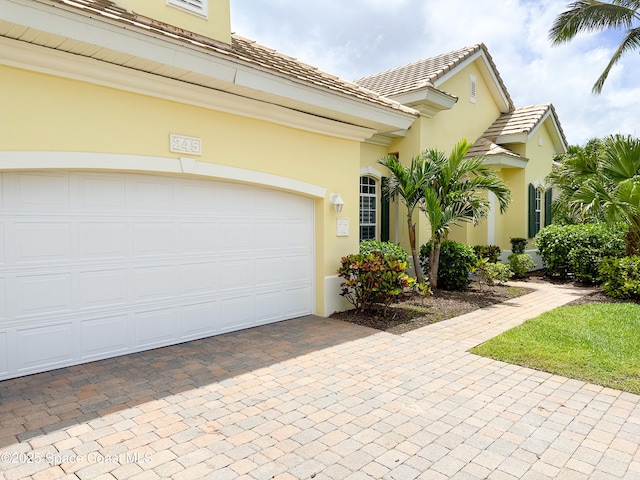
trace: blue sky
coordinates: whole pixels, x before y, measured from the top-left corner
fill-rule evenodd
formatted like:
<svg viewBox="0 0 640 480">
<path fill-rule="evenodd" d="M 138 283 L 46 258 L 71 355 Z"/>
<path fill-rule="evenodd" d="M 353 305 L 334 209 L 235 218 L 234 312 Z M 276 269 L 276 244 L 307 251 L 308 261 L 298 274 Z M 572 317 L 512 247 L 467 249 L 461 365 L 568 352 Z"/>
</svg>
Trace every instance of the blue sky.
<svg viewBox="0 0 640 480">
<path fill-rule="evenodd" d="M 640 59 L 637 52 L 628 53 L 612 72 L 600 96 L 591 95 L 591 87 L 605 67 L 619 40 L 619 33 L 581 35 L 570 43 L 552 48 L 547 35 L 555 17 L 566 8 L 567 1 L 547 0 L 354 0 L 231 0 L 231 23 L 233 31 L 341 77 L 350 80 L 442 53 L 482 42 L 486 44 L 516 105 L 523 106 L 539 103 L 553 102 L 570 144 L 582 144 L 591 137 L 619 133 L 640 135 L 640 86 L 636 79 L 640 78 Z"/>
</svg>

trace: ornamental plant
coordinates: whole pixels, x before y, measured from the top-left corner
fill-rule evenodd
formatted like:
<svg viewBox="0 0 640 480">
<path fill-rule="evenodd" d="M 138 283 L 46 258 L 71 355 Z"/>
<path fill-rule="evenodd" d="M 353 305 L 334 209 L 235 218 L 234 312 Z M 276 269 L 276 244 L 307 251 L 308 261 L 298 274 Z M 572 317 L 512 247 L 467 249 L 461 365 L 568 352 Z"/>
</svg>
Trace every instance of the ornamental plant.
<svg viewBox="0 0 640 480">
<path fill-rule="evenodd" d="M 501 248 L 496 245 L 476 245 L 472 248 L 478 259 L 486 258 L 490 263 L 497 263 L 499 257 L 501 253 Z"/>
<path fill-rule="evenodd" d="M 495 263 L 486 258 L 480 258 L 476 266 L 475 273 L 480 278 L 480 282 L 490 286 L 497 284 L 502 285 L 511 278 L 514 274 L 509 265 L 499 263 Z"/>
<path fill-rule="evenodd" d="M 369 254 L 355 254 L 342 257 L 340 267 L 337 272 L 343 280 L 341 284 L 341 295 L 354 306 L 357 311 L 361 312 L 373 309 L 376 304 L 384 304 L 384 315 L 388 307 L 394 301 L 407 289 L 412 289 L 416 281 L 405 273 L 407 263 L 398 261 L 397 259 L 385 257 L 381 252 L 374 252 Z"/>
<path fill-rule="evenodd" d="M 408 258 L 407 252 L 397 244 L 390 242 L 385 242 L 374 240 L 361 241 L 359 248 L 359 253 L 366 255 L 375 252 L 380 252 L 388 259 L 395 259 L 401 262 L 407 262 Z"/>
<path fill-rule="evenodd" d="M 512 253 L 508 258 L 511 271 L 512 270 L 514 278 L 524 278 L 528 271 L 535 267 L 535 263 L 529 254 L 525 253 Z"/>
<path fill-rule="evenodd" d="M 450 240 L 442 242 L 440 248 L 440 256 L 437 283 L 437 287 L 446 290 L 464 290 L 470 282 L 470 275 L 477 263 L 477 258 L 472 248 L 465 244 Z M 420 247 L 420 263 L 426 275 L 429 271 L 429 259 L 432 249 L 431 240 Z"/>
<path fill-rule="evenodd" d="M 602 288 L 605 294 L 611 297 L 625 299 L 640 300 L 640 256 L 631 256 L 629 257 L 615 258 L 609 257 L 602 260 L 599 269 L 599 278 L 602 283 Z"/>
</svg>

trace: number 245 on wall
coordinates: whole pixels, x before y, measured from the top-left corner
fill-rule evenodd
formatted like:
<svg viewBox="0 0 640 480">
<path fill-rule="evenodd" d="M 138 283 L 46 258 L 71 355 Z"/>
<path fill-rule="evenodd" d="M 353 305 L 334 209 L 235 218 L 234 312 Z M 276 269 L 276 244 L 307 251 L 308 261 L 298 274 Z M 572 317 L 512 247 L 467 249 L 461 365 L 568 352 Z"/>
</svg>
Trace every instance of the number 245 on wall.
<svg viewBox="0 0 640 480">
<path fill-rule="evenodd" d="M 191 154 L 192 155 L 202 155 L 202 140 L 196 137 L 192 137 L 174 134 L 170 134 L 170 152 Z"/>
</svg>

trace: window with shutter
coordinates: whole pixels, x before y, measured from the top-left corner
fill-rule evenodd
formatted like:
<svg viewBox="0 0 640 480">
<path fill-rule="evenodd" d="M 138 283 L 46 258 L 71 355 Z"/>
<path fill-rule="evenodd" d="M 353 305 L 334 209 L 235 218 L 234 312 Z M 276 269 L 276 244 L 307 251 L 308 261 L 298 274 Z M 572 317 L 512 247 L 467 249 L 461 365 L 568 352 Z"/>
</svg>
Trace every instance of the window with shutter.
<svg viewBox="0 0 640 480">
<path fill-rule="evenodd" d="M 360 235 L 360 241 L 376 239 L 377 203 L 377 187 L 376 182 L 373 178 L 362 176 L 360 179 Z"/>
<path fill-rule="evenodd" d="M 552 221 L 552 207 L 553 195 L 552 188 L 549 188 L 545 193 L 545 212 L 544 225 L 545 227 L 551 225 Z"/>
</svg>

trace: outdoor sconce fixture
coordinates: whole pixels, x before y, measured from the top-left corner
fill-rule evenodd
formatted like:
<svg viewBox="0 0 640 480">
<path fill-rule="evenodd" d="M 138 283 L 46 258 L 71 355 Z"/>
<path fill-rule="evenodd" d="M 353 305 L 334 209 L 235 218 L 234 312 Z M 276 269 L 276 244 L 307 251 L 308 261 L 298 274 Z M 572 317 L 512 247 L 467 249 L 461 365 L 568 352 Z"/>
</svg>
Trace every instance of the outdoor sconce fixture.
<svg viewBox="0 0 640 480">
<path fill-rule="evenodd" d="M 333 207 L 335 208 L 336 214 L 340 214 L 342 211 L 344 204 L 344 202 L 339 193 L 336 194 L 332 193 L 330 195 L 330 203 L 335 206 Z"/>
</svg>

